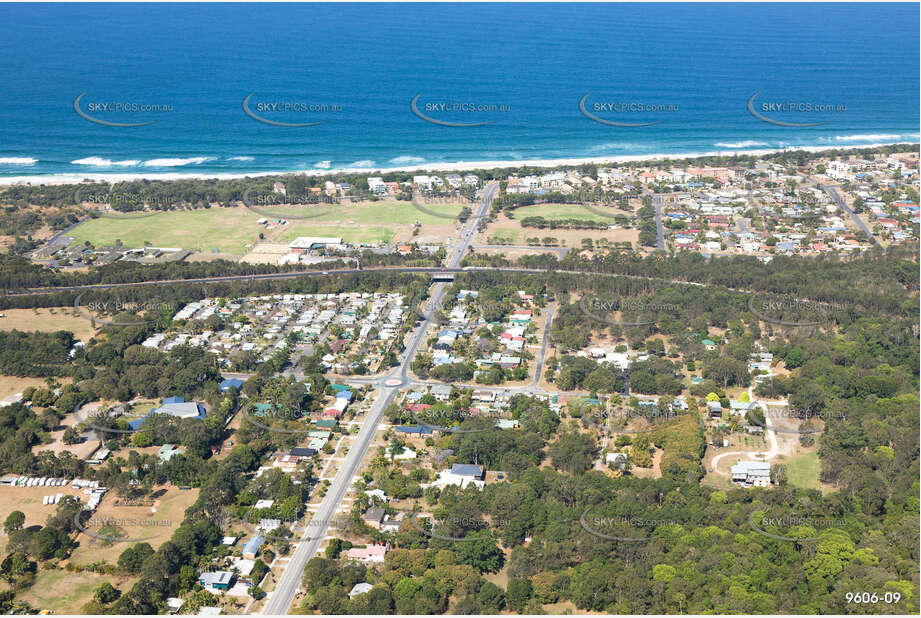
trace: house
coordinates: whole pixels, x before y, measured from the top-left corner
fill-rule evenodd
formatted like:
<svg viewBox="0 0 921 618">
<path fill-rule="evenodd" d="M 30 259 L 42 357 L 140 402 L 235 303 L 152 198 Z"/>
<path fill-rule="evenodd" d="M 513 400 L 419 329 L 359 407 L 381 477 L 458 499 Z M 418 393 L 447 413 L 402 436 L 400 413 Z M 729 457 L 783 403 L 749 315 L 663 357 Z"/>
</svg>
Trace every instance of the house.
<svg viewBox="0 0 921 618">
<path fill-rule="evenodd" d="M 227 571 L 217 571 L 215 572 L 201 573 L 199 577 L 199 583 L 204 587 L 219 590 L 228 590 L 232 585 L 234 578 L 234 573 Z"/>
<path fill-rule="evenodd" d="M 348 550 L 345 555 L 346 559 L 360 560 L 358 561 L 373 563 L 383 563 L 387 550 L 385 545 L 375 545 L 371 544 L 363 548 L 353 548 Z"/>
<path fill-rule="evenodd" d="M 383 522 L 385 515 L 384 509 L 380 508 L 371 508 L 362 515 L 362 519 L 364 523 L 374 528 L 380 529 L 381 523 Z"/>
<path fill-rule="evenodd" d="M 740 461 L 736 465 L 732 466 L 730 471 L 733 482 L 749 486 L 765 487 L 771 484 L 770 471 L 770 462 Z"/>
<path fill-rule="evenodd" d="M 150 414 L 164 414 L 179 418 L 199 418 L 203 419 L 205 416 L 205 411 L 203 405 L 193 402 L 186 402 L 180 397 L 171 397 L 164 400 L 164 404 L 157 408 L 151 409 Z"/>
<path fill-rule="evenodd" d="M 183 449 L 171 444 L 163 444 L 158 451 L 158 457 L 160 462 L 168 462 L 173 456 L 185 453 Z"/>
<path fill-rule="evenodd" d="M 233 569 L 240 575 L 244 577 L 249 577 L 255 567 L 255 559 L 235 557 L 231 557 L 230 560 L 233 566 Z"/>
<path fill-rule="evenodd" d="M 471 484 L 481 489 L 485 484 L 485 467 L 480 465 L 462 464 L 454 464 L 450 470 L 442 470 L 433 485 L 443 488 L 448 485 L 457 485 L 463 488 Z"/>
<path fill-rule="evenodd" d="M 495 401 L 496 396 L 495 392 L 491 391 L 481 390 L 474 390 L 472 394 L 472 401 L 491 402 Z"/>
<path fill-rule="evenodd" d="M 398 532 L 400 527 L 405 519 L 406 518 L 404 513 L 398 513 L 395 517 L 385 516 L 384 521 L 380 525 L 379 529 L 383 532 Z"/>
<path fill-rule="evenodd" d="M 369 191 L 377 195 L 383 195 L 387 193 L 387 189 L 386 185 L 381 177 L 368 177 L 367 182 Z"/>
<path fill-rule="evenodd" d="M 612 464 L 616 466 L 622 467 L 626 465 L 628 460 L 626 453 L 614 452 L 610 452 L 605 455 L 605 464 Z"/>
<path fill-rule="evenodd" d="M 166 604 L 168 613 L 173 614 L 178 613 L 180 609 L 181 609 L 185 602 L 182 598 L 172 597 L 166 599 Z"/>
<path fill-rule="evenodd" d="M 707 402 L 708 412 L 708 416 L 711 418 L 722 418 L 722 408 L 720 402 L 716 401 Z"/>
<path fill-rule="evenodd" d="M 362 582 L 354 585 L 348 594 L 350 599 L 360 594 L 368 593 L 373 587 L 372 585 L 366 582 Z"/>
<path fill-rule="evenodd" d="M 95 450 L 86 460 L 87 464 L 96 465 L 100 464 L 110 455 L 110 450 L 100 447 Z"/>
<path fill-rule="evenodd" d="M 157 414 L 168 415 L 178 419 L 193 418 L 204 419 L 206 415 L 205 407 L 200 404 L 193 402 L 185 402 L 182 397 L 175 396 L 163 399 L 163 405 L 157 408 L 152 408 L 147 415 L 139 419 L 131 421 L 128 425 L 133 429 L 138 429 L 147 419 L 150 415 Z"/>
<path fill-rule="evenodd" d="M 264 533 L 268 533 L 281 527 L 282 523 L 280 519 L 272 518 L 261 518 L 259 522 L 255 527 L 256 531 Z"/>
<path fill-rule="evenodd" d="M 278 455 L 273 462 L 272 467 L 278 468 L 285 472 L 290 472 L 295 470 L 297 465 L 315 455 L 319 451 L 309 448 L 297 447 L 292 449 L 288 454 Z"/>
<path fill-rule="evenodd" d="M 446 385 L 435 385 L 431 387 L 430 391 L 437 401 L 448 401 L 450 398 L 452 390 L 450 386 Z"/>
<path fill-rule="evenodd" d="M 364 494 L 371 498 L 377 498 L 383 502 L 387 502 L 388 499 L 384 491 L 379 489 L 375 489 L 371 490 L 366 490 Z"/>
<path fill-rule="evenodd" d="M 396 433 L 411 437 L 432 435 L 433 429 L 427 426 L 396 426 L 394 429 Z"/>
<path fill-rule="evenodd" d="M 747 402 L 736 400 L 730 400 L 730 409 L 736 413 L 743 414 L 758 407 L 754 402 Z"/>
<path fill-rule="evenodd" d="M 451 470 L 452 474 L 472 479 L 481 480 L 485 480 L 485 467 L 481 465 L 463 464 L 454 464 Z"/>
<path fill-rule="evenodd" d="M 230 378 L 222 381 L 219 386 L 221 391 L 224 392 L 228 391 L 233 388 L 240 389 L 243 384 L 243 380 L 235 378 Z"/>
<path fill-rule="evenodd" d="M 258 554 L 261 547 L 265 543 L 265 538 L 260 535 L 257 535 L 248 540 L 245 544 L 242 551 L 242 556 L 245 558 L 254 560 Z"/>
<path fill-rule="evenodd" d="M 716 346 L 715 342 L 709 339 L 704 339 L 700 342 L 705 348 L 707 350 L 715 350 Z"/>
</svg>

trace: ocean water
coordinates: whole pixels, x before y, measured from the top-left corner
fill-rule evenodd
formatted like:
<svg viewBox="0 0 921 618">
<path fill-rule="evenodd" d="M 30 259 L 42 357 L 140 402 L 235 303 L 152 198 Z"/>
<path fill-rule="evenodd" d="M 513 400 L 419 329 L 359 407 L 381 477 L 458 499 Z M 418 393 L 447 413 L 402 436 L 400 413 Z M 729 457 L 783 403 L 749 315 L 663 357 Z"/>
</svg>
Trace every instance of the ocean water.
<svg viewBox="0 0 921 618">
<path fill-rule="evenodd" d="M 5 87 L 0 113 L 0 177 L 71 174 L 248 173 L 272 171 L 402 167 L 419 164 L 720 152 L 800 146 L 841 146 L 919 140 L 919 4 L 638 4 L 352 4 L 0 5 L 0 76 Z M 585 110 L 602 120 L 647 126 L 614 126 L 588 118 L 578 104 L 585 95 Z M 412 112 L 411 103 L 418 94 L 416 110 L 435 121 L 479 126 L 447 126 L 426 121 Z M 756 118 L 746 104 L 756 92 L 753 108 L 766 119 L 806 126 L 784 126 Z M 251 94 L 248 110 L 268 124 L 245 113 L 242 101 Z M 831 108 L 802 110 L 807 103 Z M 451 111 L 438 104 L 466 106 Z"/>
</svg>

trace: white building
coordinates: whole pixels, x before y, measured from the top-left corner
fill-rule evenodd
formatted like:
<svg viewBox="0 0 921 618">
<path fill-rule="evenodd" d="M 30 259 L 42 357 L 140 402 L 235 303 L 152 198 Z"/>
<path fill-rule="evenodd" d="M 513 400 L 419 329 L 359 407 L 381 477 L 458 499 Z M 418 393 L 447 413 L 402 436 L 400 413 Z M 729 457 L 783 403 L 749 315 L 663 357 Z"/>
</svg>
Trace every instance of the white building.
<svg viewBox="0 0 921 618">
<path fill-rule="evenodd" d="M 382 195 L 386 194 L 387 190 L 386 184 L 384 182 L 381 177 L 369 177 L 367 180 L 369 190 L 373 193 L 378 195 Z"/>
<path fill-rule="evenodd" d="M 733 482 L 743 484 L 749 486 L 766 487 L 770 485 L 771 481 L 770 472 L 770 462 L 741 461 L 731 467 L 731 476 Z"/>
</svg>

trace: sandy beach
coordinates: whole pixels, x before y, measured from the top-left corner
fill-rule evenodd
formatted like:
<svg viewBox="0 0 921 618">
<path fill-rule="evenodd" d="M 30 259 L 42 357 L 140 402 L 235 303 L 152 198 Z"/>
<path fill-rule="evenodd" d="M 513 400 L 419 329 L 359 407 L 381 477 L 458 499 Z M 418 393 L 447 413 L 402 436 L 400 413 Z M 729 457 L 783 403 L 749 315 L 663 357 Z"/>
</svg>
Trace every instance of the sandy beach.
<svg viewBox="0 0 921 618">
<path fill-rule="evenodd" d="M 452 163 L 439 163 L 386 167 L 357 167 L 326 169 L 312 169 L 269 171 L 245 173 L 188 173 L 174 172 L 152 173 L 82 173 L 43 175 L 29 175 L 0 177 L 0 186 L 25 184 L 44 185 L 77 184 L 85 181 L 120 182 L 146 179 L 164 181 L 186 179 L 228 179 L 298 174 L 313 176 L 329 176 L 353 173 L 420 172 L 455 172 L 497 168 L 510 169 L 525 167 L 541 167 L 548 168 L 589 164 L 600 165 L 647 161 L 678 160 L 712 156 L 731 156 L 735 155 L 760 156 L 787 151 L 819 152 L 836 150 L 874 148 L 902 143 L 907 147 L 917 148 L 919 143 L 893 142 L 878 143 L 854 145 L 812 146 L 789 148 L 733 149 L 689 153 L 632 155 L 551 159 L 460 161 Z"/>
</svg>

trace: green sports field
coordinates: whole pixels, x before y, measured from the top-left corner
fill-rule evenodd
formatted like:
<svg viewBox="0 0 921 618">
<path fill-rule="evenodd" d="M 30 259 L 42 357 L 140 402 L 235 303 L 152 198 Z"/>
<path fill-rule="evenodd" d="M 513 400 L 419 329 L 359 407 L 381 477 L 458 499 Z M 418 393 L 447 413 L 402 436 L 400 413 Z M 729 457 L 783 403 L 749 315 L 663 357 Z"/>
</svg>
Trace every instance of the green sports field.
<svg viewBox="0 0 921 618">
<path fill-rule="evenodd" d="M 83 223 L 69 233 L 79 244 L 88 241 L 98 247 L 115 245 L 118 239 L 127 248 L 138 248 L 148 245 L 160 247 L 177 247 L 196 252 L 209 252 L 215 250 L 232 255 L 243 255 L 251 245 L 259 241 L 259 234 L 264 233 L 268 239 L 286 243 L 299 236 L 335 236 L 354 243 L 389 242 L 399 228 L 418 222 L 424 225 L 453 226 L 456 220 L 423 212 L 406 202 L 367 202 L 354 205 L 327 205 L 292 208 L 273 207 L 265 209 L 261 214 L 242 207 L 167 212 L 139 218 L 96 218 Z M 289 224 L 270 231 L 257 221 L 262 218 L 285 218 Z M 461 211 L 458 205 L 433 205 L 425 208 L 451 216 Z M 287 218 L 305 214 L 315 215 L 308 219 Z"/>
</svg>

